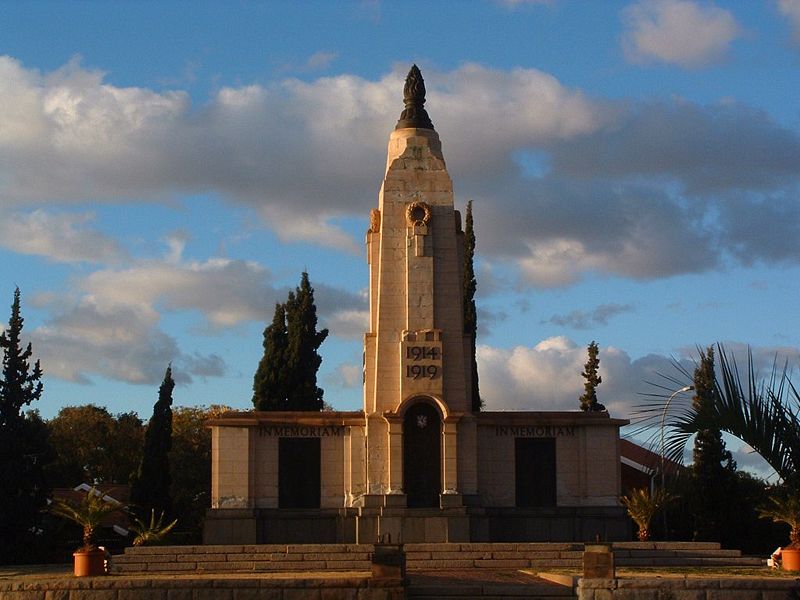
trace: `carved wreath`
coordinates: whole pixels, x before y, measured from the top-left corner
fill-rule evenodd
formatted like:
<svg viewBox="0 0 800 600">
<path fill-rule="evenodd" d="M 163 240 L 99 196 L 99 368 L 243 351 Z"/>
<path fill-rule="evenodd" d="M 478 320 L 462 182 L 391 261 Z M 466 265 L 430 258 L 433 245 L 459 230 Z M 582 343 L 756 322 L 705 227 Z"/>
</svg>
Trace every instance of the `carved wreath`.
<svg viewBox="0 0 800 600">
<path fill-rule="evenodd" d="M 408 204 L 406 211 L 406 216 L 407 220 L 411 225 L 418 226 L 427 225 L 431 216 L 431 211 L 429 206 L 424 202 L 416 201 Z"/>
</svg>

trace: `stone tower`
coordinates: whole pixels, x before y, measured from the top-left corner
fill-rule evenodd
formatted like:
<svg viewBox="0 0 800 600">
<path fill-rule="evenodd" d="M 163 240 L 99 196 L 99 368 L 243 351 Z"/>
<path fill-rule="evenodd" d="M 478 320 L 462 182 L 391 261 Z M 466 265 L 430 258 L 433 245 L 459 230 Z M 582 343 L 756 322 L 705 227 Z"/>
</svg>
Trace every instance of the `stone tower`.
<svg viewBox="0 0 800 600">
<path fill-rule="evenodd" d="M 460 213 L 454 209 L 452 182 L 445 165 L 440 140 L 424 108 L 425 86 L 418 67 L 412 66 L 403 89 L 405 107 L 394 131 L 390 135 L 385 175 L 377 209 L 373 209 L 366 239 L 370 278 L 370 328 L 365 337 L 365 363 L 364 410 L 367 417 L 368 458 L 367 489 L 369 495 L 409 495 L 409 506 L 439 506 L 439 493 L 455 495 L 464 487 L 458 485 L 458 461 L 457 422 L 471 411 L 470 339 L 463 328 L 463 236 Z M 404 449 L 403 434 L 407 439 L 412 428 L 429 430 L 432 441 L 430 451 L 443 453 L 439 473 L 429 473 L 427 499 L 413 498 L 413 487 L 408 438 Z M 440 480 L 437 494 L 432 492 L 437 476 Z"/>
</svg>

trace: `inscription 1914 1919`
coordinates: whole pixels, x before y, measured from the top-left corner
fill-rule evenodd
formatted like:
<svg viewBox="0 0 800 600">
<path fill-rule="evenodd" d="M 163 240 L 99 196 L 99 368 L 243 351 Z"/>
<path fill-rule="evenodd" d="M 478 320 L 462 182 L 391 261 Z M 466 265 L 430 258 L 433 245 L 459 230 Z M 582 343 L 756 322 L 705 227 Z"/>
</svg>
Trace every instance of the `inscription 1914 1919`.
<svg viewBox="0 0 800 600">
<path fill-rule="evenodd" d="M 406 365 L 406 377 L 416 380 L 422 378 L 434 379 L 439 376 L 440 368 L 438 364 L 417 364 L 421 361 L 430 361 L 441 362 L 441 349 L 437 346 L 429 346 L 411 345 L 406 347 L 406 359 L 414 363 Z"/>
</svg>

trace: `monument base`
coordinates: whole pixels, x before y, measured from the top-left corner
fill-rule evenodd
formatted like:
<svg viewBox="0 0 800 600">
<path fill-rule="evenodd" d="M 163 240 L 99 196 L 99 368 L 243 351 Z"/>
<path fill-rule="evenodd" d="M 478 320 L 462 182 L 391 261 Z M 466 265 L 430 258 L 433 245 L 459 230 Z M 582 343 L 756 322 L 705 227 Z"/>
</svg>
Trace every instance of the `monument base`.
<svg viewBox="0 0 800 600">
<path fill-rule="evenodd" d="M 446 508 L 409 508 L 385 506 L 333 509 L 211 509 L 207 511 L 204 533 L 204 544 L 360 543 L 372 545 L 381 535 L 390 534 L 392 543 L 519 542 L 563 542 L 618 541 L 631 539 L 631 525 L 621 507 L 565 507 L 534 509 L 457 506 Z"/>
</svg>

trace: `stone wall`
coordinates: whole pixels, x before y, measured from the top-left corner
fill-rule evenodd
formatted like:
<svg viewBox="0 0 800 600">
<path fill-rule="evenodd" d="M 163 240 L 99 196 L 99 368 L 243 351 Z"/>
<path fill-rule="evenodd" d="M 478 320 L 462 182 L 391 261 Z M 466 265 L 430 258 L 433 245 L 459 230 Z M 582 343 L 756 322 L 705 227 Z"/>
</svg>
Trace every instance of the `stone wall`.
<svg viewBox="0 0 800 600">
<path fill-rule="evenodd" d="M 615 579 L 579 579 L 577 589 L 578 600 L 785 600 L 796 597 L 800 589 L 800 580 L 795 579 L 741 578 L 726 578 L 664 577 L 659 579 L 643 578 Z"/>
<path fill-rule="evenodd" d="M 402 600 L 405 596 L 404 588 L 398 582 L 384 581 L 355 576 L 323 579 L 270 579 L 262 577 L 241 577 L 224 579 L 192 577 L 180 578 L 173 575 L 168 577 L 103 577 L 42 579 L 35 582 L 27 581 L 0 581 L 0 600 L 252 600 L 323 600 L 329 598 L 344 600 Z"/>
</svg>

